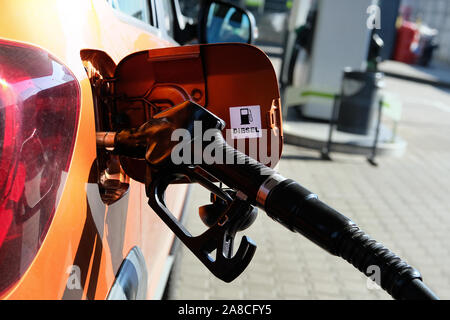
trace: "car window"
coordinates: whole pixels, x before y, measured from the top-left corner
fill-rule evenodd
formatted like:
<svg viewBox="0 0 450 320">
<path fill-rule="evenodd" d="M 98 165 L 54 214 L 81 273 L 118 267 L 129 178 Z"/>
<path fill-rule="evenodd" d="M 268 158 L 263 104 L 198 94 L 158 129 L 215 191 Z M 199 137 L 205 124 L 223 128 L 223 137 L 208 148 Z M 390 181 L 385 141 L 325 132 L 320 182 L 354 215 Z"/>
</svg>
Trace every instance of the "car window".
<svg viewBox="0 0 450 320">
<path fill-rule="evenodd" d="M 151 12 L 149 6 L 149 0 L 107 0 L 110 5 L 114 8 L 126 14 L 144 22 L 153 25 L 151 16 Z"/>
</svg>

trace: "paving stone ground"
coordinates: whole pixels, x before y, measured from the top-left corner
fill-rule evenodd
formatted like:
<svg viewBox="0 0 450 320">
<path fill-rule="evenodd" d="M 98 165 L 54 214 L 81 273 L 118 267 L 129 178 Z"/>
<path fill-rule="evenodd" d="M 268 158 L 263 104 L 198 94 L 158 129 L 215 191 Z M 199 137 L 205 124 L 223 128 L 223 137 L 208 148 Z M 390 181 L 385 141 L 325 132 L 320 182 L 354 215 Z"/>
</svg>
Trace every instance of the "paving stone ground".
<svg viewBox="0 0 450 320">
<path fill-rule="evenodd" d="M 398 95 L 404 103 L 403 119 L 397 133 L 408 142 L 407 152 L 402 158 L 379 158 L 379 167 L 370 166 L 363 157 L 332 153 L 333 162 L 321 161 L 317 152 L 293 146 L 286 145 L 279 166 L 280 173 L 296 180 L 315 193 L 325 202 L 352 219 L 369 234 L 421 271 L 425 282 L 443 299 L 450 299 L 450 93 L 431 87 L 401 80 L 387 79 L 387 88 Z M 300 235 L 292 233 L 273 221 L 260 210 L 258 218 L 252 227 L 244 232 L 259 245 L 254 258 L 246 271 L 232 283 L 227 284 L 217 279 L 181 244 L 168 286 L 168 299 L 392 299 L 383 291 L 368 287 L 366 278 L 351 265 L 339 258 L 330 255 Z M 196 235 L 205 230 L 197 214 L 197 207 L 206 203 L 210 195 L 201 188 L 195 185 L 190 202 L 190 214 L 184 225 Z"/>
</svg>

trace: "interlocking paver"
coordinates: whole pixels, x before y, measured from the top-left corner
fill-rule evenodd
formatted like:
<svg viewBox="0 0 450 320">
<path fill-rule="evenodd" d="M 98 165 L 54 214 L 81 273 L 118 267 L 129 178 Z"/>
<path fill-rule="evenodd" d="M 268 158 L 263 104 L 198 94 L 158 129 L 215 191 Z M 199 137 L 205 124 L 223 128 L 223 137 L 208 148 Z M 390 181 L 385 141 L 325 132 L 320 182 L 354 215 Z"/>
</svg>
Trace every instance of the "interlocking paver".
<svg viewBox="0 0 450 320">
<path fill-rule="evenodd" d="M 279 167 L 280 173 L 296 180 L 315 193 L 324 201 L 351 218 L 367 232 L 421 271 L 427 284 L 443 299 L 450 299 L 450 253 L 448 244 L 450 239 L 450 113 L 432 106 L 435 100 L 450 106 L 450 93 L 431 87 L 399 80 L 387 79 L 387 87 L 404 101 L 403 119 L 399 126 L 399 135 L 408 142 L 407 153 L 401 158 L 379 158 L 379 168 L 371 167 L 362 157 L 337 154 L 332 154 L 333 162 L 320 161 L 317 152 L 287 145 L 284 149 L 285 158 L 281 160 Z M 172 274 L 169 290 L 169 298 L 178 299 L 390 299 L 389 295 L 381 290 L 369 290 L 364 276 L 346 262 L 325 252 L 302 236 L 292 233 L 274 222 L 260 211 L 258 219 L 245 233 L 257 243 L 258 248 L 253 261 L 241 277 L 230 284 L 225 284 L 210 274 L 185 247 L 181 246 Z M 191 212 L 208 201 L 208 192 L 195 185 L 191 199 Z M 188 229 L 204 230 L 197 215 L 191 213 L 186 222 Z M 309 157 L 316 160 L 298 160 L 295 156 Z"/>
</svg>

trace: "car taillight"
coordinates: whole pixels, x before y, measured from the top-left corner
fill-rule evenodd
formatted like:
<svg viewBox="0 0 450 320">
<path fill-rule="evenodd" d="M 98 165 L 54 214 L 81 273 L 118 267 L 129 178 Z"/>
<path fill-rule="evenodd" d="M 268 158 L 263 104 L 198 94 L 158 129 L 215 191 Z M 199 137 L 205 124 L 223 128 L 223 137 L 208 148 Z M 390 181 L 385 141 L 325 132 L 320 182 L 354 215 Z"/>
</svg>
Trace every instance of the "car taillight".
<svg viewBox="0 0 450 320">
<path fill-rule="evenodd" d="M 52 220 L 66 176 L 72 155 L 78 121 L 80 102 L 80 87 L 74 75 L 62 64 L 42 49 L 9 41 L 0 40 L 0 295 L 13 285 L 25 272 L 40 248 Z"/>
</svg>

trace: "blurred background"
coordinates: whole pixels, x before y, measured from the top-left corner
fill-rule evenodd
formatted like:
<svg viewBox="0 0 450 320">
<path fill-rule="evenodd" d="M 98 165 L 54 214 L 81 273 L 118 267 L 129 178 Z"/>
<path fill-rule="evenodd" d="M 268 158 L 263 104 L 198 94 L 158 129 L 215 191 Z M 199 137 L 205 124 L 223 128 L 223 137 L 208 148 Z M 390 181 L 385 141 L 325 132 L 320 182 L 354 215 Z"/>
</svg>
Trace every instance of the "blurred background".
<svg viewBox="0 0 450 320">
<path fill-rule="evenodd" d="M 351 218 L 369 234 L 421 271 L 425 282 L 443 299 L 450 299 L 450 274 L 447 269 L 450 260 L 450 99 L 450 0 L 231 0 L 254 14 L 259 35 L 255 42 L 270 58 L 278 77 L 282 97 L 285 145 L 282 158 L 277 168 L 281 174 L 296 180 L 343 214 Z M 243 233 L 251 237 L 258 246 L 255 257 L 246 271 L 234 282 L 227 284 L 215 278 L 182 244 L 163 297 L 169 299 L 391 299 L 388 295 L 368 282 L 365 277 L 345 261 L 330 255 L 300 236 L 287 231 L 260 211 L 257 221 Z M 193 186 L 185 226 L 195 234 L 205 229 L 198 216 L 198 209 L 209 196 L 201 187 Z M 198 13 L 199 1 L 179 0 L 183 14 L 195 20 Z"/>
</svg>

